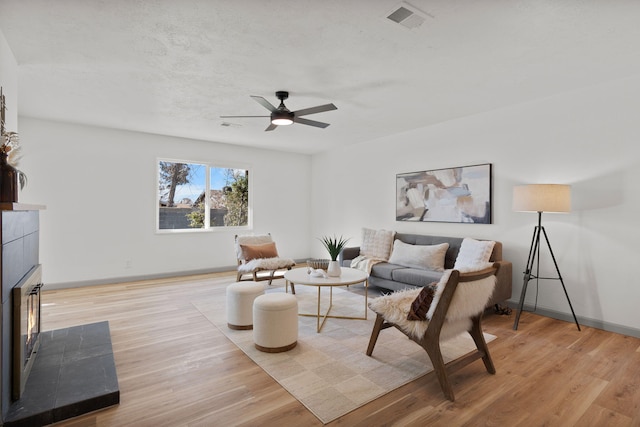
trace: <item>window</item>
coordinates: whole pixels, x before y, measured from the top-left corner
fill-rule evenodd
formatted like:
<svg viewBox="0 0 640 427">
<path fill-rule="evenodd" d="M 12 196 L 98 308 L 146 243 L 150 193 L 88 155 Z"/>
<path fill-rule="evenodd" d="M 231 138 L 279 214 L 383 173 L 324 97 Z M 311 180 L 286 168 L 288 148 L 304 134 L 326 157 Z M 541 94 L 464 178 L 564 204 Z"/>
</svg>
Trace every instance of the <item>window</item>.
<svg viewBox="0 0 640 427">
<path fill-rule="evenodd" d="M 248 227 L 250 222 L 249 195 L 249 170 L 217 166 L 200 163 L 160 160 L 158 164 L 158 205 L 157 230 L 203 230 L 230 227 Z"/>
</svg>

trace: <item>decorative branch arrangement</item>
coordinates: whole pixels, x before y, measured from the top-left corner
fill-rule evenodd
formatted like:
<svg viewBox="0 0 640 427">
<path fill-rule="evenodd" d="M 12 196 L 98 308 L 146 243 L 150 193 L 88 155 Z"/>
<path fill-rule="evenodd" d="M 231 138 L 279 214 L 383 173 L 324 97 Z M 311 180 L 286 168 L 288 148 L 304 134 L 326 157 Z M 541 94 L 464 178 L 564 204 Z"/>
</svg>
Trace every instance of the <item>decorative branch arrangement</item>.
<svg viewBox="0 0 640 427">
<path fill-rule="evenodd" d="M 2 91 L 2 87 L 0 87 L 0 134 L 4 135 L 5 127 L 5 118 L 6 102 L 5 97 Z"/>
<path fill-rule="evenodd" d="M 0 86 L 0 153 L 7 154 L 7 163 L 15 168 L 16 168 L 21 157 L 21 150 L 18 132 L 9 132 L 5 130 L 6 99 L 1 86 Z M 16 169 L 21 190 L 27 184 L 27 176 L 20 170 Z"/>
</svg>

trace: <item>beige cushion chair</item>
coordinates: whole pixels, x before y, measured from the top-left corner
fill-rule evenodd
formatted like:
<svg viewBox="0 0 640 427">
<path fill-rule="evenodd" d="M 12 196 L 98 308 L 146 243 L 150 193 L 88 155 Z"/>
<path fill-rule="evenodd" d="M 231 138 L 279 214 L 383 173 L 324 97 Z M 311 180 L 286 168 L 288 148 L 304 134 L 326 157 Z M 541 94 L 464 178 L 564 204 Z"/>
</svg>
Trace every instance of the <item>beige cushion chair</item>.
<svg viewBox="0 0 640 427">
<path fill-rule="evenodd" d="M 391 327 L 395 327 L 423 348 L 429 356 L 444 394 L 451 401 L 456 400 L 446 372 L 453 372 L 478 359 L 482 359 L 488 372 L 495 375 L 495 369 L 481 327 L 482 314 L 495 286 L 495 276 L 499 268 L 499 263 L 492 263 L 477 271 L 462 273 L 458 270 L 446 270 L 441 280 L 436 286 L 431 304 L 423 311 L 427 313 L 425 320 L 407 320 L 413 302 L 423 290 L 419 288 L 396 292 L 370 301 L 369 306 L 377 315 L 366 354 L 371 356 L 381 330 Z M 476 350 L 467 355 L 449 362 L 445 365 L 439 343 L 463 333 L 469 333 L 475 342 Z"/>
<path fill-rule="evenodd" d="M 257 281 L 268 280 L 270 286 L 274 278 L 282 278 L 285 270 L 289 270 L 296 264 L 293 259 L 279 257 L 275 243 L 270 234 L 265 234 L 261 235 L 236 235 L 235 240 L 235 246 L 238 264 L 237 273 L 237 282 L 250 280 Z M 292 284 L 292 290 L 295 294 L 295 290 Z"/>
</svg>

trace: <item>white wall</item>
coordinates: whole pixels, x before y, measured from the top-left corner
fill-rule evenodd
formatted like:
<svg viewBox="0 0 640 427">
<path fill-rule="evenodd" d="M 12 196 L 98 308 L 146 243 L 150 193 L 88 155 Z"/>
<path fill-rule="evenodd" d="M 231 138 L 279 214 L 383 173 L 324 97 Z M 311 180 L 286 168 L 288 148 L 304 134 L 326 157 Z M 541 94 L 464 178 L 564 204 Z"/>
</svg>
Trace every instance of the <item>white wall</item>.
<svg viewBox="0 0 640 427">
<path fill-rule="evenodd" d="M 382 228 L 415 233 L 496 239 L 504 242 L 504 257 L 513 262 L 513 301 L 518 301 L 522 285 L 522 278 L 537 214 L 512 212 L 512 186 L 530 183 L 559 183 L 572 185 L 573 211 L 569 214 L 544 214 L 543 220 L 576 314 L 596 324 L 605 323 L 640 330 L 637 305 L 640 300 L 640 286 L 634 278 L 635 265 L 640 259 L 638 214 L 640 210 L 640 156 L 639 152 L 640 122 L 636 117 L 640 107 L 640 77 L 586 88 L 539 101 L 465 118 L 314 156 L 312 183 L 314 221 L 312 234 L 337 233 L 352 237 L 355 244 L 360 242 L 361 227 Z M 479 164 L 493 163 L 493 225 L 431 223 L 404 223 L 395 221 L 395 177 L 397 173 Z M 571 313 L 558 281 L 545 281 L 540 284 L 538 307 L 564 313 Z M 542 250 L 543 275 L 554 276 L 555 272 L 547 251 Z M 534 304 L 535 286 L 531 281 L 525 302 Z"/>
<path fill-rule="evenodd" d="M 1 30 L 0 31 L 0 86 L 2 86 L 2 91 L 5 96 L 6 103 L 5 120 L 5 129 L 8 131 L 18 131 L 18 79 L 18 70 L 17 63 L 9 46 Z"/>
<path fill-rule="evenodd" d="M 155 226 L 157 184 L 156 163 L 158 158 L 184 159 L 189 161 L 222 162 L 245 165 L 251 168 L 254 221 L 254 233 L 272 232 L 281 256 L 305 259 L 309 254 L 308 240 L 299 236 L 308 236 L 310 227 L 310 156 L 232 146 L 223 144 L 85 126 L 20 117 L 20 130 L 24 156 L 20 166 L 30 180 L 20 197 L 20 202 L 47 205 L 41 216 L 41 257 L 44 279 L 50 289 L 96 281 L 180 272 L 216 269 L 236 266 L 233 243 L 236 230 L 199 233 L 156 234 Z M 284 203 L 284 199 L 295 202 L 295 208 Z M 125 266 L 130 259 L 131 269 Z"/>
</svg>

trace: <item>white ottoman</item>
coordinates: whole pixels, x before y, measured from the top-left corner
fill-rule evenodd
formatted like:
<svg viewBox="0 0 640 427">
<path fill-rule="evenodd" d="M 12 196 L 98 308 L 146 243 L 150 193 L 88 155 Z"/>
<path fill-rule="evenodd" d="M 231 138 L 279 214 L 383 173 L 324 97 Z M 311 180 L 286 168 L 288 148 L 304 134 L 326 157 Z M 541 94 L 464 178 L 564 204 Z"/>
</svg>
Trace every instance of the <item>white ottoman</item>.
<svg viewBox="0 0 640 427">
<path fill-rule="evenodd" d="M 255 298 L 264 294 L 264 288 L 263 284 L 256 282 L 237 282 L 227 286 L 226 291 L 226 308 L 227 324 L 230 329 L 241 330 L 253 329 L 253 303 Z"/>
<path fill-rule="evenodd" d="M 254 300 L 253 309 L 253 318 L 254 322 L 253 335 L 255 346 L 260 351 L 272 353 L 284 352 L 294 348 L 297 344 L 298 330 L 298 304 L 295 295 L 284 293 L 270 293 L 259 296 Z"/>
</svg>

